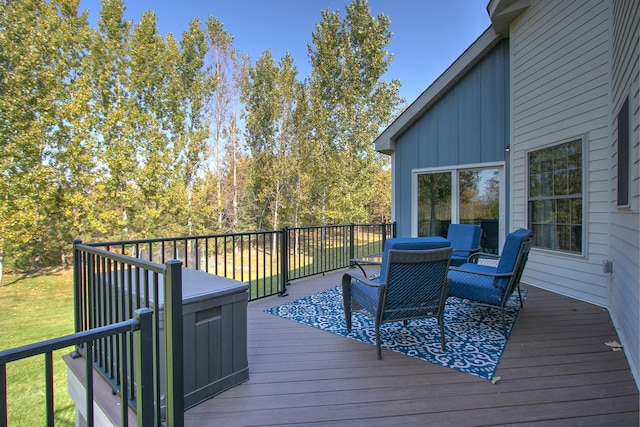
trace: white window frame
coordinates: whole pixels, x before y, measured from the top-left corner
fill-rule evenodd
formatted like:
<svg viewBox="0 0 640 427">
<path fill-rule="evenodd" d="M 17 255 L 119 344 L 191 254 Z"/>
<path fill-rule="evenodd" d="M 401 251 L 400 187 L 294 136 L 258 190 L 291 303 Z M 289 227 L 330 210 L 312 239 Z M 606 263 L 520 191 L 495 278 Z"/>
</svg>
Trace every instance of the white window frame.
<svg viewBox="0 0 640 427">
<path fill-rule="evenodd" d="M 452 204 L 451 223 L 459 223 L 459 209 L 457 196 L 459 187 L 459 172 L 466 170 L 491 169 L 498 169 L 500 178 L 499 181 L 499 235 L 498 246 L 501 248 L 505 238 L 506 223 L 506 184 L 505 161 L 480 163 L 460 165 L 455 165 L 442 167 L 422 168 L 412 169 L 411 184 L 411 237 L 417 237 L 418 233 L 418 175 L 429 173 L 450 171 L 452 176 L 451 195 L 451 200 L 456 202 Z"/>
<path fill-rule="evenodd" d="M 527 227 L 529 226 L 531 213 L 529 208 L 530 204 L 530 171 L 529 154 L 560 145 L 569 143 L 577 140 L 581 140 L 582 158 L 582 169 L 581 173 L 582 185 L 582 214 L 581 237 L 581 252 L 576 252 L 539 246 L 535 246 L 536 251 L 540 251 L 572 257 L 584 258 L 587 251 L 587 226 L 589 221 L 588 216 L 588 198 L 587 181 L 588 153 L 587 135 L 583 134 L 539 146 L 525 150 L 524 154 L 525 176 L 525 199 L 524 203 L 526 215 L 525 218 L 525 223 Z"/>
</svg>

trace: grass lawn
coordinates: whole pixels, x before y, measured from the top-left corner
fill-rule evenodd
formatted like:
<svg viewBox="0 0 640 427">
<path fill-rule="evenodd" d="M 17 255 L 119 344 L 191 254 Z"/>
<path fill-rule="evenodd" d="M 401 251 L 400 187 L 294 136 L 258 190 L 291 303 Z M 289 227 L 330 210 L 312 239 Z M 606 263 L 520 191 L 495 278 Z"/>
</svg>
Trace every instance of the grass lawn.
<svg viewBox="0 0 640 427">
<path fill-rule="evenodd" d="M 73 287 L 72 269 L 61 271 L 17 276 L 3 275 L 0 291 L 0 351 L 73 333 Z M 44 376 L 44 356 L 37 356 L 11 363 L 7 367 L 8 407 L 8 426 L 30 426 L 46 425 L 45 383 Z M 66 366 L 61 357 L 70 352 L 70 348 L 54 352 L 54 405 L 56 426 L 75 426 L 73 402 L 67 392 Z"/>
</svg>

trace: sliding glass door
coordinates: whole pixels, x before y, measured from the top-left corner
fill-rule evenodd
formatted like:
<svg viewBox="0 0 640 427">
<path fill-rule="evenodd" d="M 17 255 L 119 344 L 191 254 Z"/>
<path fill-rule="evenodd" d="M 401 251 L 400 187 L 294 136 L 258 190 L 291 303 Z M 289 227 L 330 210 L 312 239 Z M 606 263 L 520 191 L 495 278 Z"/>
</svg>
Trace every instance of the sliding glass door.
<svg viewBox="0 0 640 427">
<path fill-rule="evenodd" d="M 480 225 L 483 231 L 481 244 L 485 252 L 498 253 L 502 232 L 502 224 L 504 217 L 502 166 L 483 167 L 416 172 L 415 186 L 416 190 L 416 208 L 414 212 L 414 226 L 417 236 L 446 236 L 449 223 L 467 223 Z"/>
<path fill-rule="evenodd" d="M 452 213 L 452 185 L 451 172 L 436 172 L 432 173 L 418 174 L 418 237 L 427 236 L 446 236 L 447 226 L 451 223 Z"/>
</svg>

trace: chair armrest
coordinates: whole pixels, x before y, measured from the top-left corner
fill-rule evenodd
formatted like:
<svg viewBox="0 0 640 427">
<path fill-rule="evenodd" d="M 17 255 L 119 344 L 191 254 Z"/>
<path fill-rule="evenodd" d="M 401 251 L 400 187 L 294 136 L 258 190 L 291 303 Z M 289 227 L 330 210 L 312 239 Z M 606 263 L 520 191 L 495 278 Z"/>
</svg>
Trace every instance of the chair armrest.
<svg viewBox="0 0 640 427">
<path fill-rule="evenodd" d="M 458 253 L 464 253 L 473 254 L 479 251 L 481 249 L 477 248 L 472 248 L 474 249 L 453 249 L 453 253 L 455 254 Z"/>
<path fill-rule="evenodd" d="M 507 278 L 513 276 L 514 272 L 497 273 L 475 270 L 461 268 L 459 267 L 452 266 L 448 269 L 451 271 L 455 271 L 463 273 L 472 274 L 490 277 L 497 278 Z"/>
<path fill-rule="evenodd" d="M 453 249 L 453 250 L 452 254 L 458 256 L 467 256 L 467 259 L 473 255 L 481 251 L 481 247 L 475 247 L 477 248 L 465 249 Z M 472 261 L 468 261 L 466 262 L 470 262 Z"/>
<path fill-rule="evenodd" d="M 352 272 L 344 272 L 342 282 L 344 286 L 347 280 L 350 285 L 351 279 L 355 279 L 364 284 L 371 287 L 379 288 L 385 285 L 380 283 L 375 282 L 370 278 L 364 276 L 358 273 Z"/>
<path fill-rule="evenodd" d="M 497 266 L 500 257 L 498 255 L 482 252 L 476 252 L 470 255 L 467 262 L 471 263 L 478 264 L 480 260 L 488 261 L 490 262 L 486 265 Z"/>
<path fill-rule="evenodd" d="M 350 259 L 350 268 L 358 267 L 362 271 L 363 275 L 366 275 L 366 271 L 365 271 L 363 266 L 368 265 L 375 265 L 379 266 L 382 265 L 382 254 L 374 254 L 370 255 L 364 256 L 362 258 L 358 258 Z"/>
</svg>

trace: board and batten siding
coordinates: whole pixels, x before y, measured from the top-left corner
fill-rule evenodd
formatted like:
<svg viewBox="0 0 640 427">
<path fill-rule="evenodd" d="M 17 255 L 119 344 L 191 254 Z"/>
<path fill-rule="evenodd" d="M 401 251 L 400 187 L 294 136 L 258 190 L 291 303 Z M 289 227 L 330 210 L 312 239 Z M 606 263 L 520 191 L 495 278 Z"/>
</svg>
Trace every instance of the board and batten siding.
<svg viewBox="0 0 640 427">
<path fill-rule="evenodd" d="M 396 139 L 394 157 L 394 218 L 397 224 L 397 236 L 411 236 L 412 206 L 412 171 L 419 169 L 497 162 L 505 162 L 505 148 L 509 143 L 508 119 L 509 97 L 509 48 L 508 40 L 503 40 L 498 43 L 400 136 Z"/>
<path fill-rule="evenodd" d="M 636 0 L 613 1 L 612 16 L 613 21 L 611 75 L 611 129 L 609 203 L 611 215 L 610 222 L 610 258 L 613 263 L 613 270 L 610 276 L 610 314 L 625 348 L 629 363 L 637 383 L 640 383 L 640 263 L 639 255 L 640 247 L 640 126 L 640 3 Z M 617 201 L 617 158 L 618 150 L 617 131 L 617 115 L 627 97 L 629 101 L 630 146 L 629 151 L 629 205 L 619 207 Z"/>
<path fill-rule="evenodd" d="M 602 261 L 609 256 L 610 115 L 609 96 L 611 30 L 611 14 L 609 2 L 576 0 L 544 0 L 531 3 L 530 7 L 512 23 L 510 28 L 511 86 L 511 133 L 510 204 L 511 210 L 509 230 L 527 226 L 527 152 L 576 139 L 583 139 L 583 202 L 584 206 L 583 227 L 583 254 L 572 254 L 536 248 L 531 252 L 523 278 L 523 282 L 599 305 L 609 307 L 609 275 L 602 272 Z"/>
</svg>

